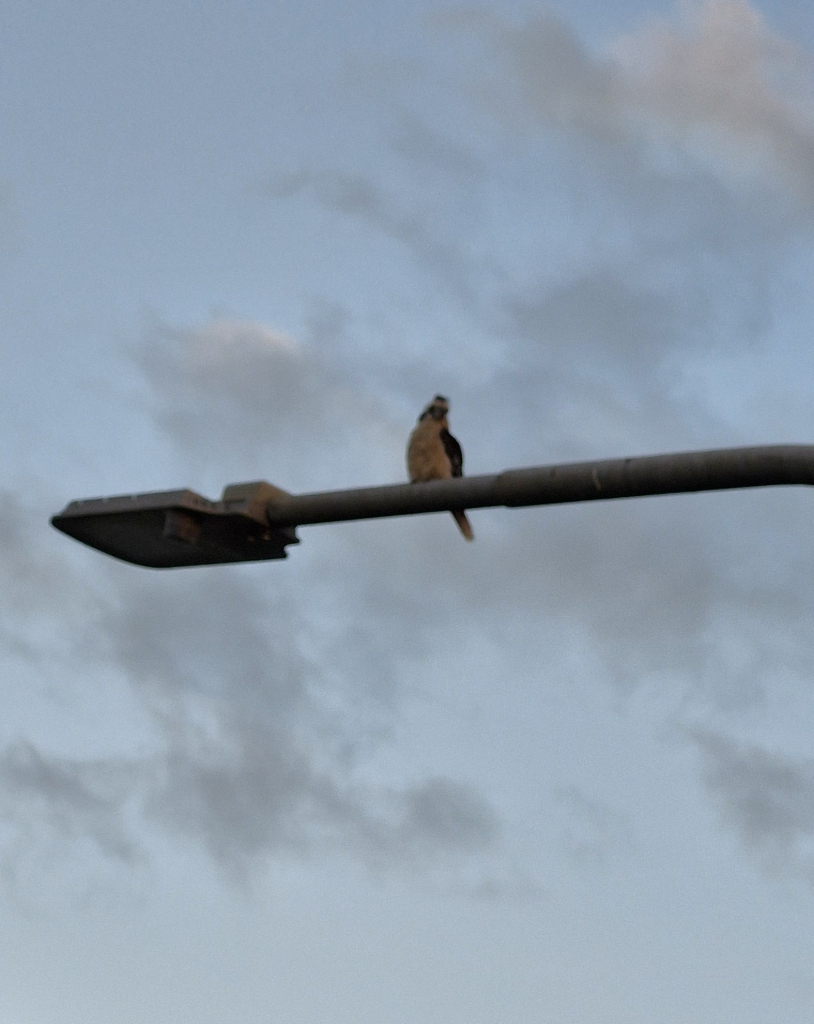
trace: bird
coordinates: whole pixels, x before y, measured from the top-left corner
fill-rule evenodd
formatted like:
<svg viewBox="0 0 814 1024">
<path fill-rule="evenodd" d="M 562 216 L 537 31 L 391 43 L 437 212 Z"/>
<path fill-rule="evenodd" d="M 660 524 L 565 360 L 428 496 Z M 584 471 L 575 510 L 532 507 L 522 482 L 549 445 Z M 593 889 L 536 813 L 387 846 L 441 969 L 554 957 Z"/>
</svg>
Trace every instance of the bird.
<svg viewBox="0 0 814 1024">
<path fill-rule="evenodd" d="M 463 476 L 463 453 L 459 442 L 450 434 L 448 421 L 449 399 L 437 393 L 421 413 L 409 439 L 406 456 L 408 472 L 411 484 Z M 452 514 L 463 536 L 469 541 L 474 540 L 474 534 L 464 511 L 453 509 Z"/>
</svg>

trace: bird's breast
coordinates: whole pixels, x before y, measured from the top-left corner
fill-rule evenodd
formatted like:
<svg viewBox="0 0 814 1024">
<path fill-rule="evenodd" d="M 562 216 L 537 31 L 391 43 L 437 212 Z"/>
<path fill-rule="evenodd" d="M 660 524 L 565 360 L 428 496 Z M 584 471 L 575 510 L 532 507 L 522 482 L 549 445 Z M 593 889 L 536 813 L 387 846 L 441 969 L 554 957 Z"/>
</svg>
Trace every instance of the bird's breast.
<svg viewBox="0 0 814 1024">
<path fill-rule="evenodd" d="M 421 421 L 414 430 L 409 440 L 407 452 L 407 466 L 410 479 L 414 482 L 423 482 L 436 479 L 445 479 L 451 476 L 450 463 L 440 438 L 440 425 L 433 421 Z"/>
</svg>

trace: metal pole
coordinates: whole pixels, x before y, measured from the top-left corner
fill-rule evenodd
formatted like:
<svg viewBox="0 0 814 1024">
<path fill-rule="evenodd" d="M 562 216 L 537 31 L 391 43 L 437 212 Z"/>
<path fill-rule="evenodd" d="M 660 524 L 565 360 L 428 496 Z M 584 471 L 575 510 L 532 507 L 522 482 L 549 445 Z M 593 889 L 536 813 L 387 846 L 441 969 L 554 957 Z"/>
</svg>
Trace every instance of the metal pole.
<svg viewBox="0 0 814 1024">
<path fill-rule="evenodd" d="M 269 524 L 279 528 L 333 522 L 497 506 L 516 507 L 653 495 L 779 485 L 814 485 L 814 445 L 775 445 L 634 457 L 510 470 L 498 474 L 428 482 L 276 497 L 265 506 Z"/>
<path fill-rule="evenodd" d="M 51 521 L 57 529 L 94 548 L 133 564 L 161 568 L 286 558 L 286 547 L 299 542 L 293 528 L 311 524 L 499 506 L 515 507 L 710 490 L 797 484 L 814 485 L 814 446 L 784 445 L 647 456 L 509 470 L 495 475 L 292 496 L 263 481 L 226 486 L 220 501 L 211 501 L 188 490 L 73 501 Z"/>
</svg>

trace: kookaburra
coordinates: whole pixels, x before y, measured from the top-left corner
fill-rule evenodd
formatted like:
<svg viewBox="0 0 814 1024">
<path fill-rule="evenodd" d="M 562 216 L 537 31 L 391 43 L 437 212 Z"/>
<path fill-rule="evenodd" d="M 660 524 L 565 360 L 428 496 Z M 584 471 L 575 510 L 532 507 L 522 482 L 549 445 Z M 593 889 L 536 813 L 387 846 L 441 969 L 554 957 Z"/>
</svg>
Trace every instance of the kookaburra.
<svg viewBox="0 0 814 1024">
<path fill-rule="evenodd" d="M 407 450 L 407 465 L 410 481 L 414 483 L 463 476 L 463 455 L 460 443 L 450 434 L 448 420 L 449 400 L 441 395 L 436 395 L 423 411 L 410 437 Z M 452 513 L 465 539 L 474 540 L 472 528 L 464 512 L 456 510 Z"/>
</svg>

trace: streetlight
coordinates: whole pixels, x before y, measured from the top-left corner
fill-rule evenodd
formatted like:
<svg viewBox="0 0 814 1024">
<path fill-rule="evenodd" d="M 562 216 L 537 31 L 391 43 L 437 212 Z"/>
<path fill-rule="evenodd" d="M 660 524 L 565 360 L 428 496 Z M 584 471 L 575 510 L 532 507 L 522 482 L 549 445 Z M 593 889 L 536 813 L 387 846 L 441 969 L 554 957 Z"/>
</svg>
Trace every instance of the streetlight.
<svg viewBox="0 0 814 1024">
<path fill-rule="evenodd" d="M 797 484 L 814 485 L 814 445 L 778 445 L 645 456 L 509 470 L 498 474 L 301 495 L 292 495 L 264 482 L 227 485 L 219 501 L 211 501 L 189 490 L 183 490 L 74 501 L 50 521 L 57 529 L 88 545 L 127 562 L 155 568 L 163 568 L 285 558 L 287 545 L 299 543 L 295 530 L 298 526 L 353 520 L 498 506 L 517 507 L 700 491 Z"/>
</svg>

